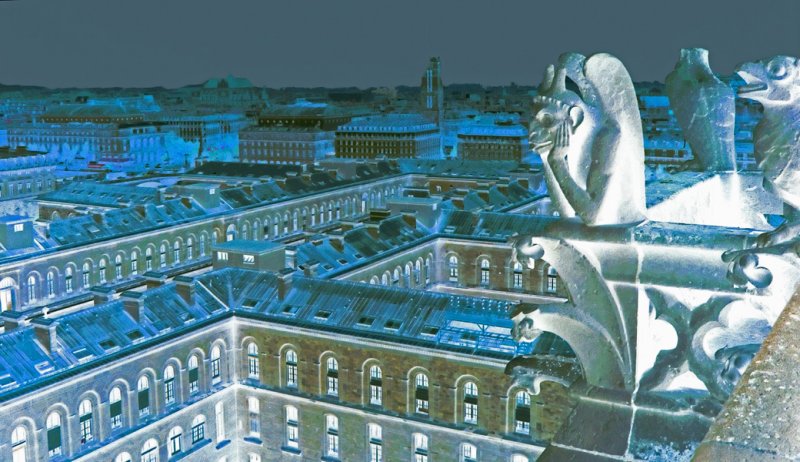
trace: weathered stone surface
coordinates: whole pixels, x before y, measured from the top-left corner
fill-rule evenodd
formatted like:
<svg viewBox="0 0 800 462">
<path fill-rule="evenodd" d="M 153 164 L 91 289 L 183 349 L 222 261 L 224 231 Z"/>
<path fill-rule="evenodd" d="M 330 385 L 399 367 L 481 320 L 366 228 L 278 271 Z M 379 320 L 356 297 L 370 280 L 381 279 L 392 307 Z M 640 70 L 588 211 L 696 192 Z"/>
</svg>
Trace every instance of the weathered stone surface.
<svg viewBox="0 0 800 462">
<path fill-rule="evenodd" d="M 734 142 L 735 103 L 733 89 L 718 79 L 709 66 L 707 50 L 698 48 L 681 49 L 681 57 L 675 68 L 666 78 L 666 90 L 670 100 L 670 104 L 686 139 L 690 145 L 701 170 L 727 171 L 736 170 L 736 156 Z"/>
</svg>

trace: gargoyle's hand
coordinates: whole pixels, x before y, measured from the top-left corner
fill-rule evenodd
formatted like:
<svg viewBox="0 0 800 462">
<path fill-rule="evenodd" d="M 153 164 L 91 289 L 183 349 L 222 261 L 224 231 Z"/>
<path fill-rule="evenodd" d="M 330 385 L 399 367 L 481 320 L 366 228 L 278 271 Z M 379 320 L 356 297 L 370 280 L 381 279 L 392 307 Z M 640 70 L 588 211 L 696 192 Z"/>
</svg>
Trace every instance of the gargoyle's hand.
<svg viewBox="0 0 800 462">
<path fill-rule="evenodd" d="M 549 157 L 556 159 L 562 159 L 567 157 L 570 138 L 570 127 L 565 123 L 557 128 L 554 138 L 554 144 Z"/>
</svg>

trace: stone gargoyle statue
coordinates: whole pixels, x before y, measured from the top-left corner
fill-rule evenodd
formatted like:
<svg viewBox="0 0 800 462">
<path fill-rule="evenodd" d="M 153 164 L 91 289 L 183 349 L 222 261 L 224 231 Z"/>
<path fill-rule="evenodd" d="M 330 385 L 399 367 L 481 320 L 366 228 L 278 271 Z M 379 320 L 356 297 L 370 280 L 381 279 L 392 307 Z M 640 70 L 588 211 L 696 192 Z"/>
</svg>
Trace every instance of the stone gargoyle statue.
<svg viewBox="0 0 800 462">
<path fill-rule="evenodd" d="M 640 115 L 632 81 L 623 64 L 612 55 L 601 53 L 587 57 L 576 53 L 567 53 L 560 56 L 558 65 L 549 67 L 534 99 L 529 138 L 532 146 L 542 157 L 546 182 L 552 202 L 561 217 L 579 217 L 586 226 L 638 224 L 646 219 L 643 139 Z"/>
<path fill-rule="evenodd" d="M 739 88 L 738 96 L 758 102 L 763 106 L 763 117 L 756 126 L 753 134 L 755 158 L 763 174 L 765 188 L 780 197 L 785 205 L 785 222 L 774 230 L 763 234 L 758 238 L 757 247 L 764 248 L 785 247 L 788 251 L 800 241 L 800 60 L 787 56 L 777 56 L 767 60 L 746 63 L 739 66 L 736 71 L 746 84 Z"/>
<path fill-rule="evenodd" d="M 716 76 L 710 68 L 707 50 L 698 48 L 681 49 L 680 59 L 671 73 L 666 77 L 665 84 L 671 107 L 686 139 L 690 145 L 695 156 L 688 166 L 705 171 L 734 171 L 736 167 L 736 157 L 734 141 L 735 102 L 733 90 Z"/>
</svg>

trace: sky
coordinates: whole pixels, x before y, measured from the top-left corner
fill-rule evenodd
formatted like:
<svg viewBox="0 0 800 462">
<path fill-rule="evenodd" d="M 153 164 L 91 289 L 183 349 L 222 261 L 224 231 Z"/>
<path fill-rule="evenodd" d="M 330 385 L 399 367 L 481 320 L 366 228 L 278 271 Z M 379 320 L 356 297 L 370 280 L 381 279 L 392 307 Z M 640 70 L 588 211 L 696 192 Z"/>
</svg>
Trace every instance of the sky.
<svg viewBox="0 0 800 462">
<path fill-rule="evenodd" d="M 604 50 L 621 58 L 635 81 L 662 80 L 678 60 L 680 47 L 709 48 L 712 68 L 720 74 L 731 73 L 737 63 L 782 54 L 800 56 L 800 0 L 393 0 L 0 0 L 0 83 L 66 87 L 161 86 L 173 88 L 231 74 L 248 78 L 256 85 L 271 87 L 298 86 L 357 87 L 417 85 L 430 56 L 440 56 L 444 83 L 538 84 L 546 65 L 555 61 L 561 52 L 576 51 L 587 55 Z"/>
</svg>

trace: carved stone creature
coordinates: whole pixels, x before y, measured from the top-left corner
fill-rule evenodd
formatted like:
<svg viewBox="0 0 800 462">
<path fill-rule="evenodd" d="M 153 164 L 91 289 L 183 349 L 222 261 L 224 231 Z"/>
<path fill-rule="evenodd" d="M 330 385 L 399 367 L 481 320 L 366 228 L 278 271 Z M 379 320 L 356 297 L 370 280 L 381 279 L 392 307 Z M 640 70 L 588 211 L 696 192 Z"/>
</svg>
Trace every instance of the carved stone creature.
<svg viewBox="0 0 800 462">
<path fill-rule="evenodd" d="M 587 58 L 575 52 L 560 55 L 558 66 L 549 66 L 533 103 L 533 115 L 530 127 L 530 140 L 533 147 L 543 158 L 545 177 L 552 202 L 562 217 L 578 216 L 588 226 L 636 224 L 645 220 L 644 155 L 641 123 L 637 101 L 631 79 L 623 65 L 618 59 L 608 54 L 597 54 Z M 567 88 L 567 80 L 576 86 L 576 91 Z"/>
<path fill-rule="evenodd" d="M 739 88 L 739 96 L 761 103 L 764 109 L 763 117 L 754 130 L 754 152 L 756 160 L 763 173 L 765 188 L 779 196 L 786 204 L 785 222 L 773 231 L 760 235 L 758 241 L 758 247 L 785 247 L 789 251 L 800 238 L 800 149 L 800 61 L 796 58 L 785 56 L 776 56 L 771 59 L 741 64 L 736 71 L 747 84 Z"/>
<path fill-rule="evenodd" d="M 734 138 L 735 103 L 733 90 L 715 76 L 709 66 L 707 50 L 698 48 L 681 49 L 681 57 L 675 68 L 666 78 L 666 90 L 672 108 L 685 137 L 692 149 L 695 158 L 692 162 L 700 169 L 715 171 L 734 171 L 736 166 L 736 158 Z"/>
</svg>

